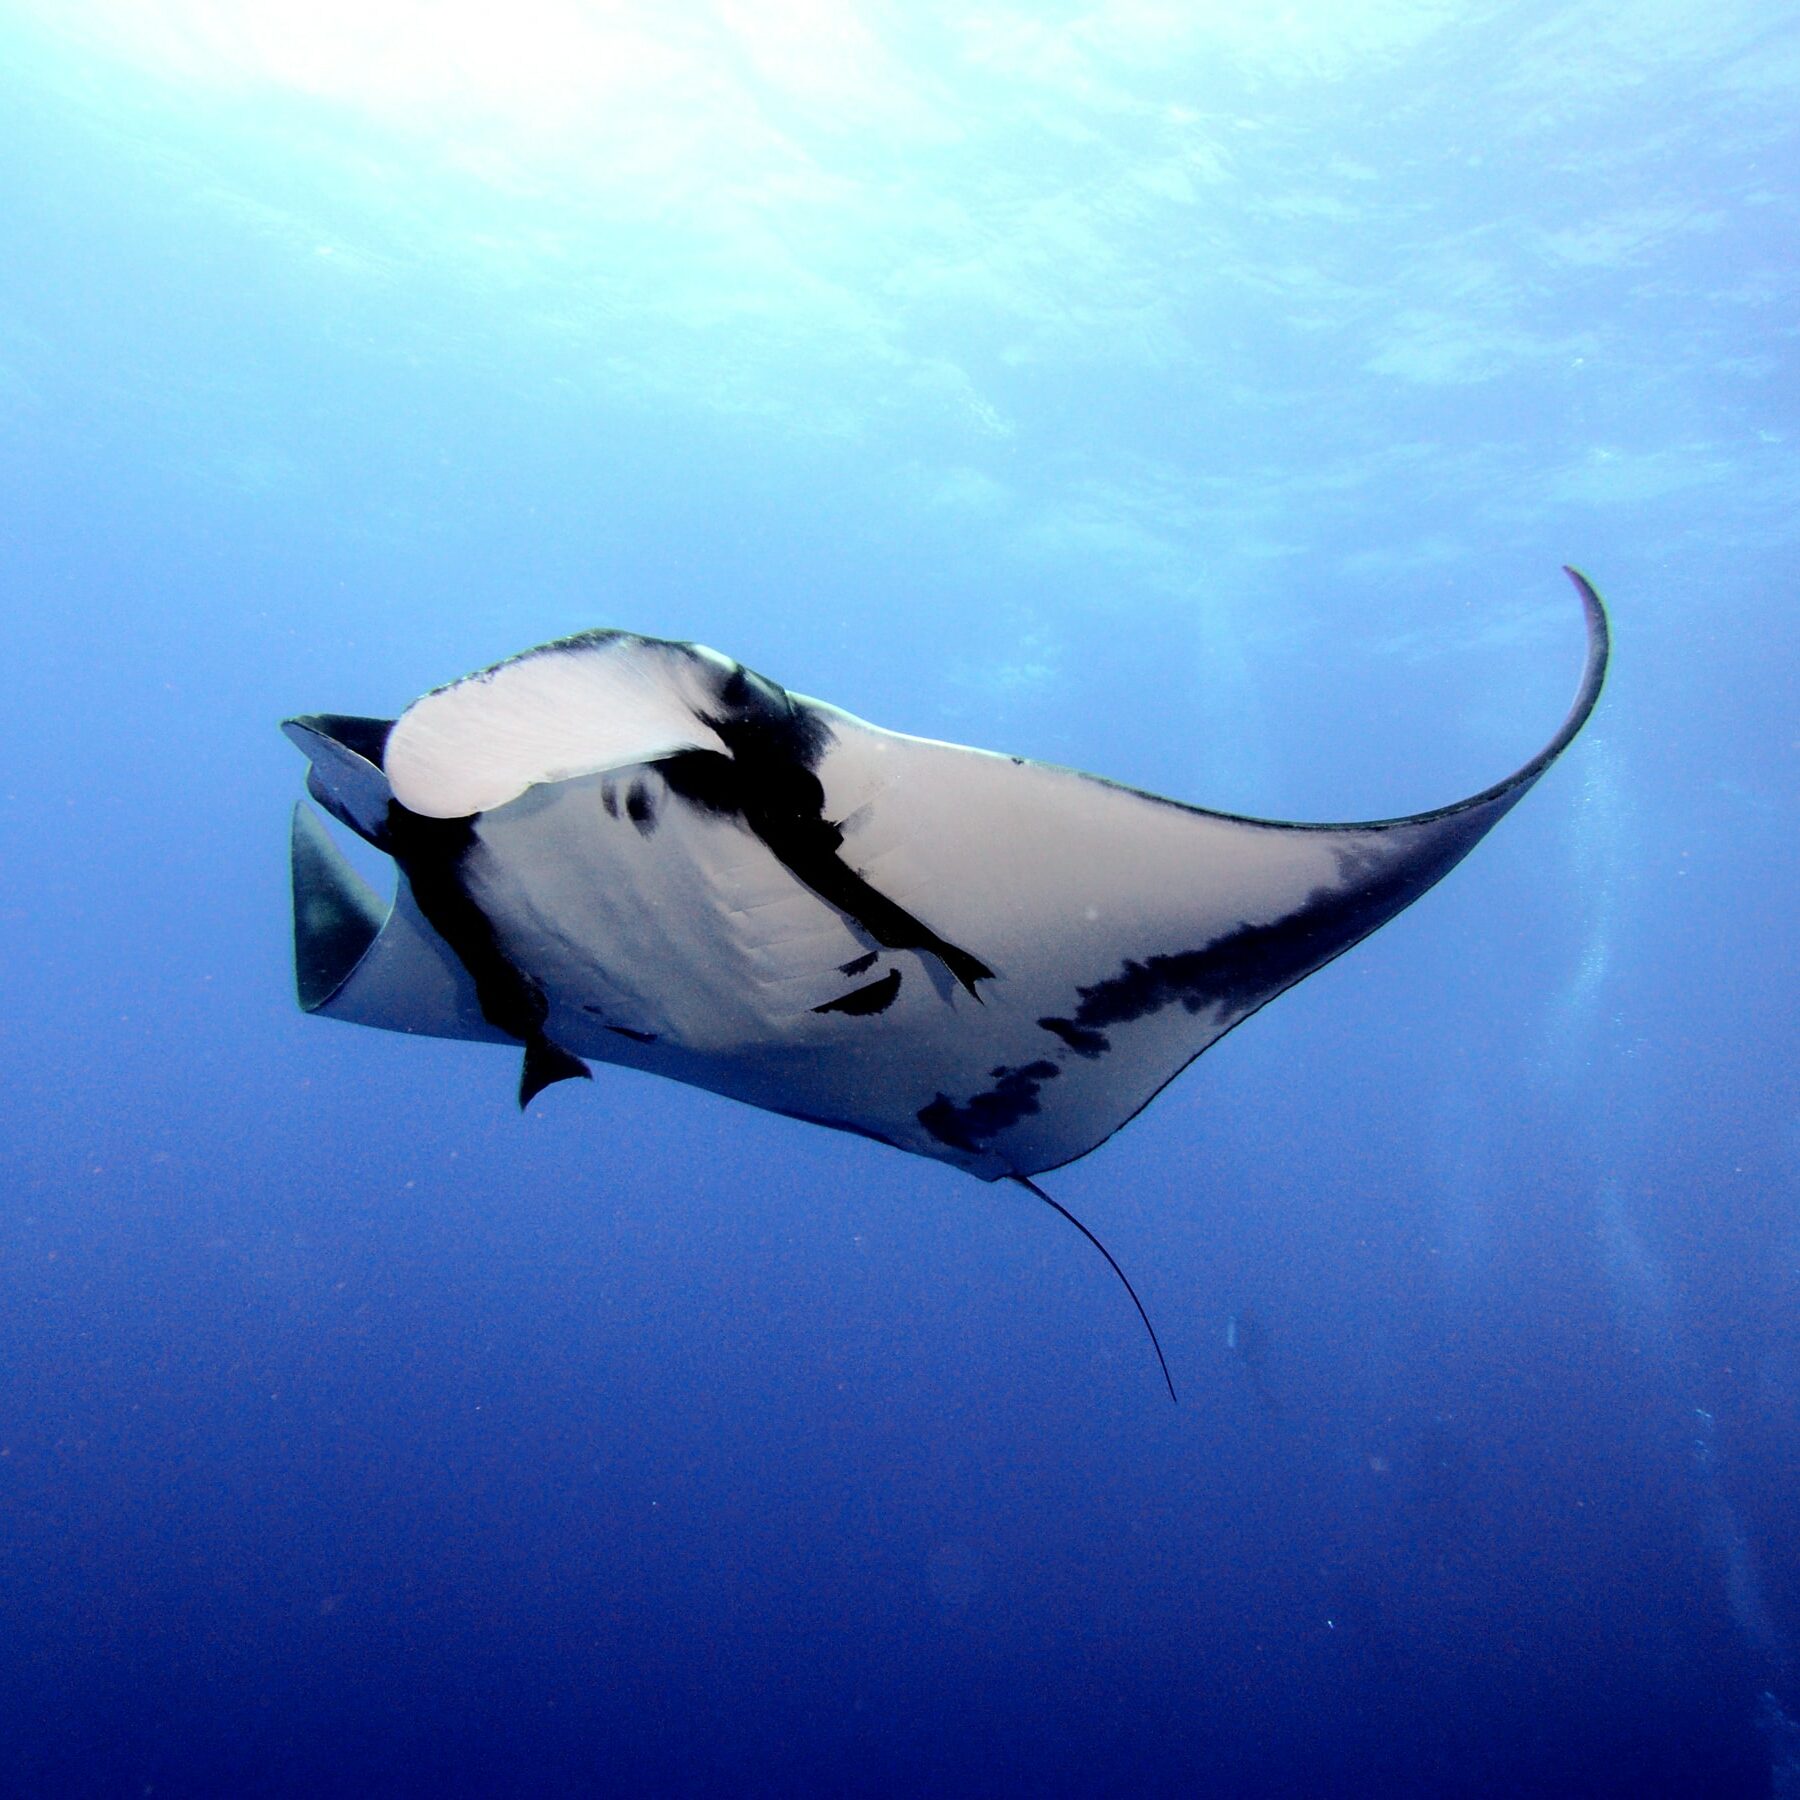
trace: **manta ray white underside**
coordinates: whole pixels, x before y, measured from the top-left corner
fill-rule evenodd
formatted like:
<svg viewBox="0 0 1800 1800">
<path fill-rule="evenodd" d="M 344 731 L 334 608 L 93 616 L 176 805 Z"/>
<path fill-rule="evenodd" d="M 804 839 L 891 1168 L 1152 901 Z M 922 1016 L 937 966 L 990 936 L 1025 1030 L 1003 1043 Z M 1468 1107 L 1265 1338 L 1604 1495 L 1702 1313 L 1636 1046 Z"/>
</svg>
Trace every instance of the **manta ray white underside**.
<svg viewBox="0 0 1800 1800">
<path fill-rule="evenodd" d="M 549 644 L 423 697 L 394 722 L 327 715 L 294 718 L 283 727 L 309 757 L 312 797 L 398 864 L 395 901 L 378 902 L 304 803 L 293 817 L 295 947 L 300 1004 L 310 1012 L 392 1030 L 522 1047 L 521 1101 L 595 1059 L 670 1076 L 776 1112 L 859 1133 L 990 1179 L 1038 1174 L 1092 1151 L 1230 1027 L 1391 919 L 1457 864 L 1567 747 L 1596 703 L 1607 663 L 1607 618 L 1590 583 L 1571 570 L 1587 618 L 1587 662 L 1571 712 L 1545 749 L 1509 778 L 1462 802 L 1410 818 L 1351 825 L 1291 825 L 1211 813 L 1067 769 L 895 733 L 793 694 L 706 648 L 604 631 Z"/>
</svg>

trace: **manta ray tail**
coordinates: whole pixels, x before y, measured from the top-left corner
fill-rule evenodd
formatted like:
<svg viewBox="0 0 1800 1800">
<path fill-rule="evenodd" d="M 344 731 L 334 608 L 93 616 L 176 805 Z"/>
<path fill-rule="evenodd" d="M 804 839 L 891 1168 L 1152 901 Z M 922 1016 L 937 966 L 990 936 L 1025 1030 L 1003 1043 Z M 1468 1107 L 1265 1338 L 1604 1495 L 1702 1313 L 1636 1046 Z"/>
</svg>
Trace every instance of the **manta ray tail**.
<svg viewBox="0 0 1800 1800">
<path fill-rule="evenodd" d="M 1179 1404 L 1169 1369 L 1153 1326 L 1143 1305 L 1127 1276 L 1100 1239 L 1071 1212 L 1041 1188 L 1028 1176 L 1014 1173 L 1011 1178 L 1015 1183 L 1041 1200 L 1073 1225 L 1098 1250 L 1121 1282 L 1136 1308 L 1145 1327 L 1160 1365 L 1172 1402 Z"/>
</svg>

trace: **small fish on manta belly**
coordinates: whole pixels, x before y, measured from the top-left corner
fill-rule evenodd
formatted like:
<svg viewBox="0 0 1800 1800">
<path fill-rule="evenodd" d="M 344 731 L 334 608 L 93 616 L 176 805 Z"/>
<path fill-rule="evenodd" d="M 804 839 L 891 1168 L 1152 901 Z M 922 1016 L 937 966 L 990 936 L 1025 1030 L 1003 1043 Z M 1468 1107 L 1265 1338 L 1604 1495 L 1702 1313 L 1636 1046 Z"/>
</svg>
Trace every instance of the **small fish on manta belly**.
<svg viewBox="0 0 1800 1800">
<path fill-rule="evenodd" d="M 602 629 L 544 645 L 423 696 L 393 720 L 322 714 L 290 718 L 282 728 L 309 758 L 308 792 L 323 809 L 397 864 L 396 897 L 383 904 L 353 870 L 316 812 L 301 802 L 291 828 L 298 1000 L 307 1012 L 396 1031 L 509 1045 L 523 1053 L 519 1102 L 601 1060 L 669 1076 L 782 1114 L 857 1133 L 991 1180 L 1029 1178 L 1091 1152 L 1235 1024 L 1394 917 L 1459 863 L 1571 743 L 1598 699 L 1608 655 L 1608 621 L 1594 588 L 1570 570 L 1586 618 L 1587 661 L 1572 709 L 1548 745 L 1514 774 L 1468 799 L 1412 817 L 1350 825 L 1281 823 L 1210 812 L 1068 769 L 892 732 L 784 688 L 708 648 Z"/>
</svg>

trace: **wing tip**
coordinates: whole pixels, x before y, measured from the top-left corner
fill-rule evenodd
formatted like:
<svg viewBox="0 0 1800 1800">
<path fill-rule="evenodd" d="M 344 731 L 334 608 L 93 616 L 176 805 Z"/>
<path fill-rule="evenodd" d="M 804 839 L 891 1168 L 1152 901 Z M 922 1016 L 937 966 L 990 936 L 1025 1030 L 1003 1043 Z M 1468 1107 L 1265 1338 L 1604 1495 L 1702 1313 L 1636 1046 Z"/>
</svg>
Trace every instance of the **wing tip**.
<svg viewBox="0 0 1800 1800">
<path fill-rule="evenodd" d="M 1452 804 L 1401 819 L 1371 822 L 1381 827 L 1420 824 L 1482 809 L 1497 808 L 1492 817 L 1496 819 L 1531 787 L 1565 751 L 1587 723 L 1602 692 L 1610 660 L 1611 634 L 1609 617 L 1600 594 L 1588 577 L 1574 565 L 1562 565 L 1581 601 L 1586 632 L 1586 657 L 1576 693 L 1562 722 L 1548 742 L 1522 766 L 1491 786 Z"/>
<path fill-rule="evenodd" d="M 1562 751 L 1585 724 L 1596 704 L 1603 688 L 1611 654 L 1611 627 L 1605 604 L 1593 583 L 1580 568 L 1566 564 L 1562 566 L 1581 599 L 1587 635 L 1587 656 L 1577 693 L 1562 727 L 1540 758 L 1546 763 Z"/>
</svg>

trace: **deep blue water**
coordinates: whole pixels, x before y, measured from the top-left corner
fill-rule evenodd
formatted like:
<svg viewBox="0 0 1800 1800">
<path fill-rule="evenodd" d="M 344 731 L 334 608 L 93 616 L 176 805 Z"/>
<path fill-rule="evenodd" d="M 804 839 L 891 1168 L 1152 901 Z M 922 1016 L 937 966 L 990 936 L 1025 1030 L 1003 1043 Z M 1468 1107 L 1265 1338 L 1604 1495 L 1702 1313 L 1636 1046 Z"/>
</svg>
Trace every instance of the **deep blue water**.
<svg viewBox="0 0 1800 1800">
<path fill-rule="evenodd" d="M 1775 2 L 1349 6 L 531 5 L 501 29 L 490 7 L 43 3 L 0 20 L 0 527 L 6 597 L 0 1275 L 0 1791 L 27 1796 L 637 1794 L 1792 1795 L 1800 1791 L 1800 1107 L 1794 1070 L 1800 521 L 1800 29 Z M 1600 713 L 1564 761 L 1441 889 L 1218 1046 L 1113 1142 L 1045 1183 L 1104 1237 L 1145 1297 L 1183 1396 L 1171 1407 L 1130 1307 L 1092 1251 L 1041 1206 L 927 1162 L 614 1069 L 514 1108 L 515 1057 L 308 1020 L 293 1003 L 284 844 L 304 769 L 274 726 L 296 710 L 391 715 L 421 690 L 535 642 L 598 623 L 700 640 L 886 726 L 1067 762 L 1203 805 L 1283 818 L 1380 818 L 1457 799 L 1515 767 L 1555 728 L 1581 657 L 1562 561 L 1586 567 L 1613 604 L 1618 654 Z M 1233 1316 L 1258 1327 L 1254 1371 L 1226 1345 Z"/>
</svg>

